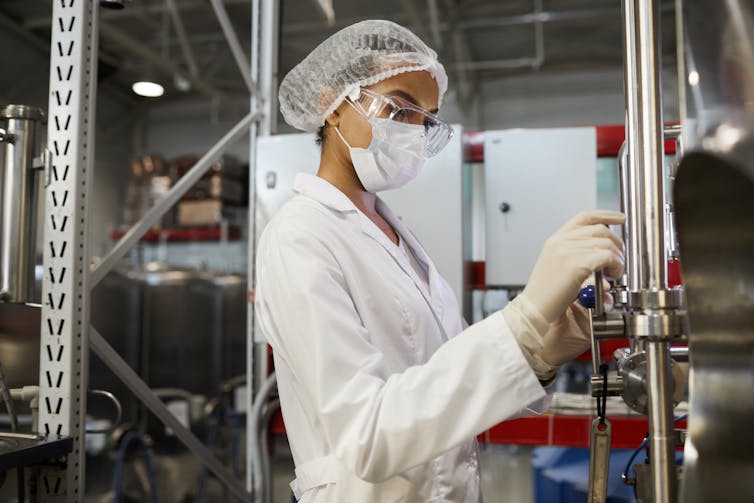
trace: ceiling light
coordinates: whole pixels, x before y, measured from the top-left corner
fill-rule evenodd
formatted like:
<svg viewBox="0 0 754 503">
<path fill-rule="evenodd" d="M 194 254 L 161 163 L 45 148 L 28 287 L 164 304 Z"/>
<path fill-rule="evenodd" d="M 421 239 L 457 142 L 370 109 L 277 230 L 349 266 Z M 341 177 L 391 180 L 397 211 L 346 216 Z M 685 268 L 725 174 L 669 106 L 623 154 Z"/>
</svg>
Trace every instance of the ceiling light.
<svg viewBox="0 0 754 503">
<path fill-rule="evenodd" d="M 134 93 L 140 96 L 147 97 L 161 97 L 164 93 L 164 87 L 156 82 L 146 81 L 137 81 L 132 84 L 132 89 Z"/>
<path fill-rule="evenodd" d="M 700 76 L 698 72 L 696 71 L 691 71 L 688 76 L 688 81 L 690 85 L 694 86 L 698 85 L 700 80 Z"/>
</svg>

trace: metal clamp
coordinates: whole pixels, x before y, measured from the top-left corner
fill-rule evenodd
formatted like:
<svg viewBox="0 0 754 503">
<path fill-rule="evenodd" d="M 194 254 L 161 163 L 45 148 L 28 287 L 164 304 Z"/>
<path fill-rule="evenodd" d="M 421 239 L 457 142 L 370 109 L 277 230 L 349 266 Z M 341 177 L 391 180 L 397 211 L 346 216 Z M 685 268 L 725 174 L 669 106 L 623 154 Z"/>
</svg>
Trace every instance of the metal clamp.
<svg viewBox="0 0 754 503">
<path fill-rule="evenodd" d="M 628 298 L 630 307 L 634 309 L 682 309 L 684 306 L 684 299 L 683 290 L 679 288 L 672 289 L 652 290 L 631 291 Z"/>
<path fill-rule="evenodd" d="M 659 312 L 658 311 L 645 313 L 628 313 L 624 314 L 626 334 L 629 337 L 634 337 L 645 338 L 648 340 L 666 340 L 683 338 L 689 333 L 688 318 L 684 311 L 675 311 Z"/>
<path fill-rule="evenodd" d="M 44 187 L 47 188 L 51 182 L 52 168 L 53 156 L 51 150 L 48 148 L 44 148 L 38 157 L 34 158 L 32 162 L 32 167 L 35 169 L 39 169 L 43 170 L 45 178 L 45 182 Z"/>
<path fill-rule="evenodd" d="M 606 386 L 603 376 L 599 375 L 593 375 L 590 377 L 591 393 L 593 397 L 601 397 L 604 392 L 606 392 L 607 396 L 621 396 L 624 389 L 623 378 L 620 374 L 613 372 L 608 372 Z"/>
<path fill-rule="evenodd" d="M 622 338 L 626 338 L 626 330 L 624 318 L 620 312 L 613 311 L 611 312 L 606 312 L 603 316 L 593 319 L 593 329 L 595 339 L 600 340 Z"/>
<path fill-rule="evenodd" d="M 4 129 L 0 129 L 0 143 L 13 143 L 15 139 L 15 135 L 11 133 L 9 133 Z"/>
</svg>

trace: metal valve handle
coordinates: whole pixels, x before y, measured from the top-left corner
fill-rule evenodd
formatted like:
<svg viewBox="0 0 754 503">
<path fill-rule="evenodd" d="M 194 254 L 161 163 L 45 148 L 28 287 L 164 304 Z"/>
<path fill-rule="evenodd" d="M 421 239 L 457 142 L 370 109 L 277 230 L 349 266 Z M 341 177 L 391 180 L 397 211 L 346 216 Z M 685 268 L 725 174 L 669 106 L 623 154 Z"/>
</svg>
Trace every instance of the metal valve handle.
<svg viewBox="0 0 754 503">
<path fill-rule="evenodd" d="M 592 356 L 592 376 L 602 376 L 603 387 L 597 394 L 593 393 L 598 399 L 598 416 L 593 422 L 591 428 L 589 476 L 588 487 L 588 503 L 604 503 L 606 499 L 609 462 L 610 458 L 611 424 L 606 417 L 607 379 L 607 365 L 601 365 L 600 347 L 595 335 L 593 318 L 604 318 L 604 304 L 603 273 L 599 270 L 595 275 L 595 285 L 589 285 L 581 290 L 578 297 L 581 304 L 590 311 L 589 321 Z"/>
</svg>

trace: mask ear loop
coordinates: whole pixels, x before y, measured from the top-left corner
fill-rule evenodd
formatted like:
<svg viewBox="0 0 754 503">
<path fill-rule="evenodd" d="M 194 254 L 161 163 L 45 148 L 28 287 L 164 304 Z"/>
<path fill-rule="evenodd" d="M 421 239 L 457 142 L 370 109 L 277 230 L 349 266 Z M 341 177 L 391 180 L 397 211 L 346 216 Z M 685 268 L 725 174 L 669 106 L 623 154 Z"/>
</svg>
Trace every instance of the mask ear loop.
<svg viewBox="0 0 754 503">
<path fill-rule="evenodd" d="M 359 99 L 361 92 L 361 87 L 356 87 L 346 96 L 345 100 L 354 110 L 366 120 L 369 121 L 369 117 L 365 112 L 355 101 Z M 339 127 L 335 126 L 334 128 L 337 134 L 343 142 L 349 149 L 353 148 L 345 139 L 341 132 L 340 133 Z"/>
<path fill-rule="evenodd" d="M 339 127 L 335 126 L 334 129 L 339 137 L 348 148 L 350 149 L 352 148 L 348 142 L 347 142 L 342 134 L 339 129 Z"/>
</svg>

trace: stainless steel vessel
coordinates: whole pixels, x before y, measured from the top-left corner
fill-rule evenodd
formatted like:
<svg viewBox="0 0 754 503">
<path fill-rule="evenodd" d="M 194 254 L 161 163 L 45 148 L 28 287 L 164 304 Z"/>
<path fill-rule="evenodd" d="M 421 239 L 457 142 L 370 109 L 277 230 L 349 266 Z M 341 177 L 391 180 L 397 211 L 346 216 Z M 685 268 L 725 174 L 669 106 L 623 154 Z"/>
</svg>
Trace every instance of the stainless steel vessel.
<svg viewBox="0 0 754 503">
<path fill-rule="evenodd" d="M 44 114 L 41 109 L 20 105 L 8 105 L 0 110 L 0 138 L 2 157 L 0 161 L 0 300 L 21 303 L 34 301 L 34 273 L 36 250 L 36 228 L 38 197 L 38 171 L 34 166 L 34 157 L 40 153 L 39 127 L 44 121 Z"/>
<path fill-rule="evenodd" d="M 681 261 L 691 329 L 689 337 L 691 371 L 688 432 L 680 498 L 685 502 L 754 502 L 754 367 L 754 4 L 748 0 L 697 0 L 684 2 L 685 71 L 681 91 L 685 142 L 691 147 L 679 164 L 674 190 Z"/>
<path fill-rule="evenodd" d="M 690 336 L 691 390 L 689 408 L 689 438 L 687 442 L 681 499 L 686 502 L 754 502 L 754 435 L 751 430 L 754 425 L 754 142 L 749 138 L 728 152 L 695 152 L 687 155 L 681 163 L 675 189 L 678 228 L 689 315 L 692 331 Z"/>
<path fill-rule="evenodd" d="M 216 396 L 224 380 L 245 373 L 245 337 L 247 294 L 245 276 L 185 270 L 177 270 L 151 264 L 143 270 L 117 270 L 107 275 L 92 293 L 92 323 L 152 388 L 178 388 L 196 394 Z M 126 415 L 133 419 L 135 403 L 129 405 L 130 392 L 95 358 L 91 358 L 90 387 L 108 389 L 125 401 Z"/>
</svg>

